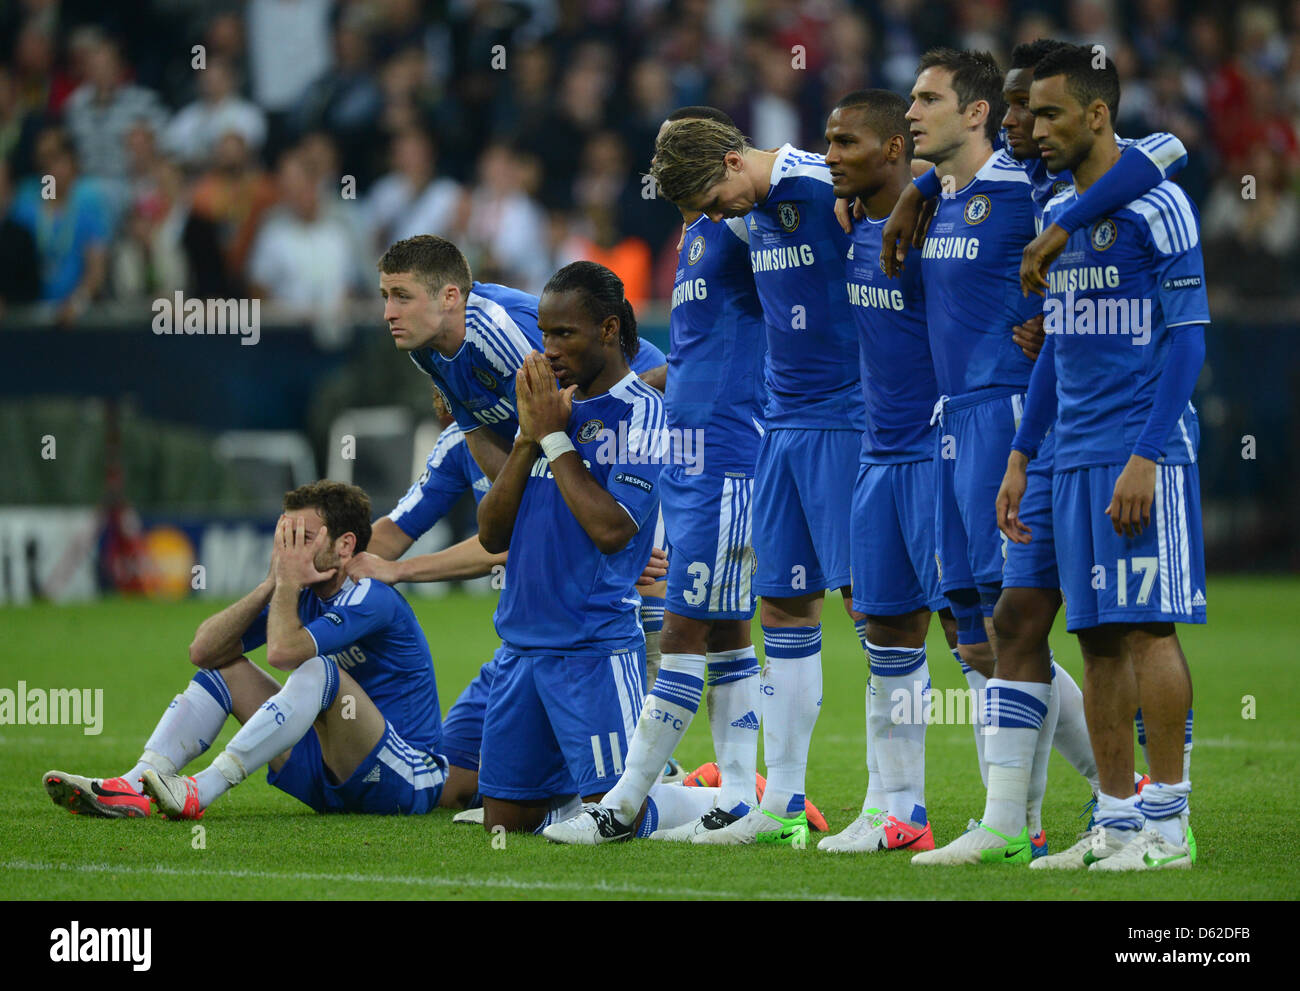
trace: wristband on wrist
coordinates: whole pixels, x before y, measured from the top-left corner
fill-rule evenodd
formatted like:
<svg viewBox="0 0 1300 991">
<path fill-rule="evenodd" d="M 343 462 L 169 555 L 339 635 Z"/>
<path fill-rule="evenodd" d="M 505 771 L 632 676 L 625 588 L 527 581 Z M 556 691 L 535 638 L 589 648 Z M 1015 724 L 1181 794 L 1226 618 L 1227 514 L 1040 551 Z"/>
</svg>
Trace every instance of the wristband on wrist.
<svg viewBox="0 0 1300 991">
<path fill-rule="evenodd" d="M 549 463 L 553 462 L 564 453 L 576 450 L 569 437 L 563 431 L 555 431 L 541 438 L 540 444 Z"/>
</svg>

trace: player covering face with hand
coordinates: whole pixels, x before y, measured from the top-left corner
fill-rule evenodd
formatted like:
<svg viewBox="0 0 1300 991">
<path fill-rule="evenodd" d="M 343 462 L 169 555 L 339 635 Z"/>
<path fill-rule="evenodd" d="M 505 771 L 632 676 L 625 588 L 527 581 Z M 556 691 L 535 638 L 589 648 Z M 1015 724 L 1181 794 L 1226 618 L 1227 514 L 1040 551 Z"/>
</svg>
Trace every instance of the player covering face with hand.
<svg viewBox="0 0 1300 991">
<path fill-rule="evenodd" d="M 346 576 L 346 565 L 370 537 L 370 501 L 358 487 L 323 480 L 287 493 L 276 532 L 270 575 L 249 594 L 201 624 L 190 647 L 190 660 L 202 669 L 168 707 L 131 771 L 108 781 L 51 770 L 42 779 L 51 799 L 77 813 L 113 818 L 149 815 L 149 794 L 168 818 L 197 819 L 212 802 L 265 764 L 269 782 L 320 812 L 424 813 L 439 805 L 448 763 L 436 752 L 441 740 L 440 704 L 427 642 L 407 603 L 396 590 L 367 578 L 355 583 Z M 243 725 L 211 765 L 193 777 L 181 776 L 182 769 L 208 749 L 231 714 Z M 243 656 L 265 642 L 269 664 L 290 673 L 283 687 Z"/>
</svg>

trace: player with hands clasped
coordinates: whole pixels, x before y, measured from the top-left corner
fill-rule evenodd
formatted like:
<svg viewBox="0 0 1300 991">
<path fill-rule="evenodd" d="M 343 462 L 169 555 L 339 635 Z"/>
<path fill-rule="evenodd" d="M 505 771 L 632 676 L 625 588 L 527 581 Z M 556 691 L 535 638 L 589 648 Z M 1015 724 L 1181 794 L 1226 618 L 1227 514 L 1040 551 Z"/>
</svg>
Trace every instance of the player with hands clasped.
<svg viewBox="0 0 1300 991">
<path fill-rule="evenodd" d="M 484 716 L 479 782 L 486 830 L 534 831 L 579 815 L 606 838 L 629 838 L 639 829 L 647 834 L 667 819 L 671 825 L 697 818 L 713 805 L 713 790 L 655 786 L 636 822 L 623 822 L 596 804 L 622 773 L 637 715 L 644 697 L 644 649 L 634 585 L 650 553 L 665 435 L 662 397 L 627 367 L 638 346 L 635 319 L 618 277 L 592 262 L 576 262 L 558 271 L 547 284 L 537 311 L 546 353 L 526 355 L 514 382 L 520 430 L 500 472 L 479 507 L 479 539 L 492 554 L 508 550 L 505 584 L 494 619 L 503 644 Z M 561 809 L 554 800 L 580 794 L 591 805 Z"/>
</svg>

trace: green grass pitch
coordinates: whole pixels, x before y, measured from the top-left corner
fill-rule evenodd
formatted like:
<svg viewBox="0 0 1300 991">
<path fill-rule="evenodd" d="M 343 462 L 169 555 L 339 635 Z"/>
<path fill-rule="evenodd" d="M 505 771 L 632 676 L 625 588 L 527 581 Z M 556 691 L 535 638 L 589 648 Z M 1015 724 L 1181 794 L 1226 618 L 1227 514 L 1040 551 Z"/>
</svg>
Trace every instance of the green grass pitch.
<svg viewBox="0 0 1300 991">
<path fill-rule="evenodd" d="M 1277 899 L 1300 895 L 1297 760 L 1300 755 L 1300 691 L 1295 648 L 1300 580 L 1232 577 L 1210 582 L 1210 626 L 1180 629 L 1196 687 L 1192 809 L 1201 862 L 1189 872 L 1097 877 L 1083 872 L 1042 874 L 1015 867 L 914 868 L 905 854 L 827 855 L 811 849 L 701 848 L 643 842 L 589 849 L 558 847 L 532 836 L 505 838 L 503 849 L 477 827 L 451 825 L 449 811 L 413 818 L 317 815 L 267 784 L 260 773 L 222 799 L 203 820 L 202 844 L 187 822 L 75 818 L 51 805 L 39 780 L 50 767 L 90 775 L 117 775 L 132 765 L 161 711 L 191 676 L 185 651 L 196 624 L 215 607 L 206 603 L 167 604 L 114 600 L 91 605 L 0 610 L 0 688 L 103 688 L 103 733 L 88 737 L 79 726 L 0 725 L 0 898 L 7 899 L 762 899 Z M 824 702 L 812 745 L 807 791 L 838 831 L 856 816 L 864 788 L 864 661 L 850 625 L 836 602 L 824 621 Z M 456 595 L 415 605 L 432 647 L 444 707 L 449 706 L 495 645 L 489 599 Z M 938 843 L 947 842 L 982 810 L 983 798 L 969 725 L 934 725 L 928 735 L 927 802 Z M 1053 850 L 1073 843 L 1088 787 L 1059 756 L 1053 755 L 1044 822 Z M 935 624 L 930 640 L 930 665 L 936 690 L 965 686 Z M 689 767 L 712 758 L 706 718 L 697 719 L 676 754 Z M 1052 642 L 1061 662 L 1081 681 L 1078 646 L 1059 620 Z"/>
</svg>

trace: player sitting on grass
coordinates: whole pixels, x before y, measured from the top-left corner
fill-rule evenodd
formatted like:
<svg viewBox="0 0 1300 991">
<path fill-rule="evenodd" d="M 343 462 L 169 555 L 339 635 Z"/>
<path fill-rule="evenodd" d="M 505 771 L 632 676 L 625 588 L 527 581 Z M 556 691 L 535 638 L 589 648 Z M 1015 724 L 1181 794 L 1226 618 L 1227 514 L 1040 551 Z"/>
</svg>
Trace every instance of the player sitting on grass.
<svg viewBox="0 0 1300 991">
<path fill-rule="evenodd" d="M 439 804 L 448 762 L 436 753 L 442 735 L 436 683 L 427 642 L 408 604 L 394 589 L 373 580 L 351 581 L 344 570 L 352 556 L 367 545 L 371 532 L 369 499 L 359 487 L 322 480 L 288 492 L 276 531 L 270 573 L 252 592 L 199 625 L 189 656 L 202 669 L 166 710 L 133 769 L 106 781 L 51 770 L 42 779 L 53 800 L 73 812 L 111 818 L 147 816 L 150 794 L 169 818 L 197 819 L 213 801 L 265 764 L 269 782 L 320 812 L 425 813 Z M 193 777 L 180 777 L 180 770 L 210 747 L 230 714 L 244 724 L 210 766 Z M 244 654 L 264 643 L 270 665 L 291 672 L 283 687 L 249 661 Z"/>
</svg>

